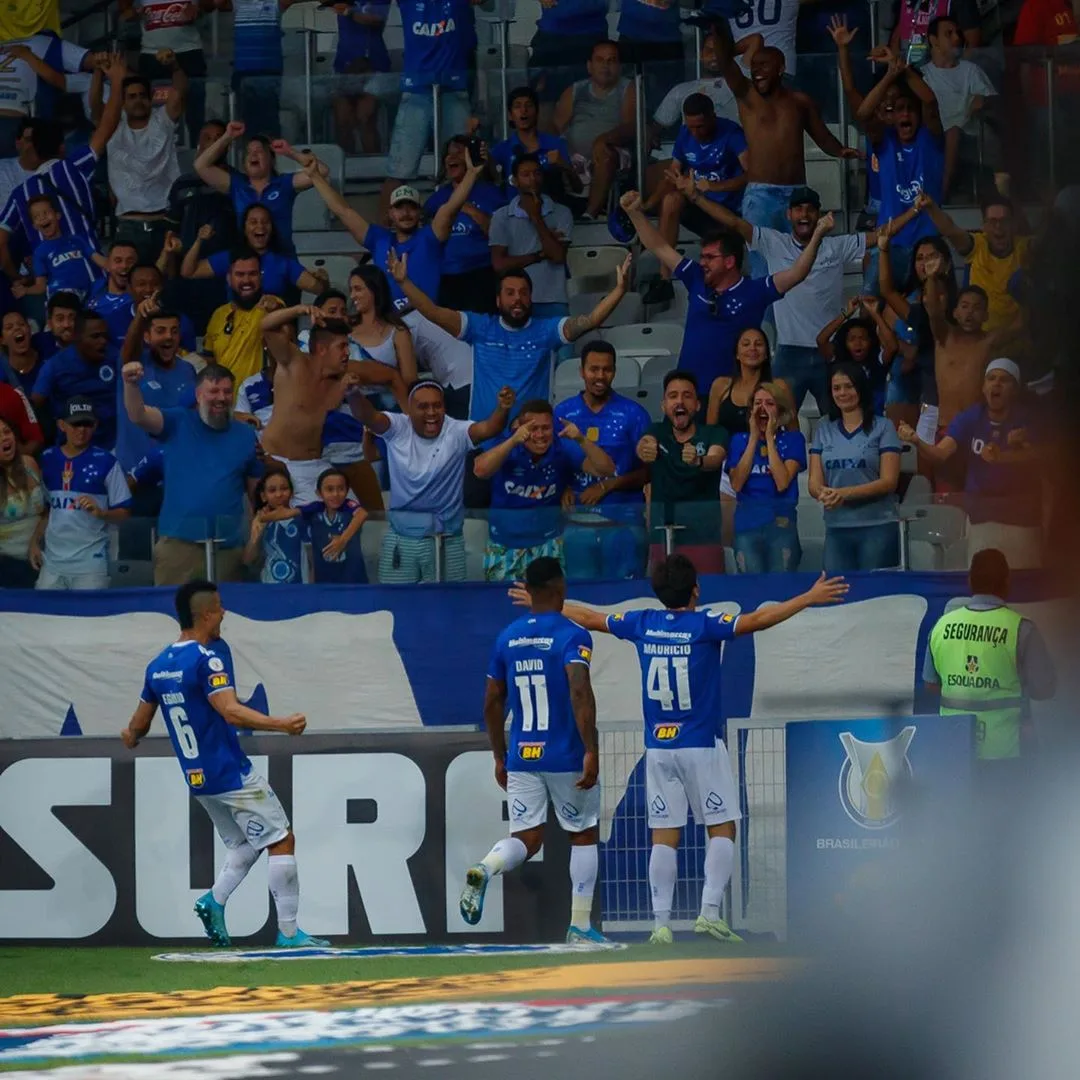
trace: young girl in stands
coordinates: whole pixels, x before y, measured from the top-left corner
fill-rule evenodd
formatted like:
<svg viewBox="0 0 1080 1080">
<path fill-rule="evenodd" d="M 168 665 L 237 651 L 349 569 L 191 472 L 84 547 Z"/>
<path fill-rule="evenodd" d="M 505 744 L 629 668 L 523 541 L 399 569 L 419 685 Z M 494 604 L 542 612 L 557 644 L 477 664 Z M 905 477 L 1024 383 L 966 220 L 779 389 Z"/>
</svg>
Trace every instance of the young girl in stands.
<svg viewBox="0 0 1080 1080">
<path fill-rule="evenodd" d="M 315 583 L 367 584 L 368 580 L 360 544 L 356 539 L 368 513 L 354 500 L 348 497 L 348 482 L 344 473 L 336 468 L 328 468 L 319 475 L 316 488 L 321 500 L 301 508 L 311 539 Z"/>
<path fill-rule="evenodd" d="M 881 302 L 877 297 L 857 296 L 849 300 L 846 310 L 825 326 L 817 336 L 818 352 L 830 363 L 854 363 L 865 369 L 871 385 L 875 414 L 884 416 L 887 378 L 888 372 L 899 346 L 896 336 L 881 314 Z"/>
<path fill-rule="evenodd" d="M 269 584 L 297 584 L 303 582 L 303 545 L 308 537 L 306 524 L 299 509 L 289 506 L 295 490 L 288 471 L 280 468 L 268 471 L 258 484 L 255 491 L 257 509 L 252 521 L 249 540 L 244 551 L 244 562 L 251 566 L 262 559 L 260 581 Z"/>
</svg>

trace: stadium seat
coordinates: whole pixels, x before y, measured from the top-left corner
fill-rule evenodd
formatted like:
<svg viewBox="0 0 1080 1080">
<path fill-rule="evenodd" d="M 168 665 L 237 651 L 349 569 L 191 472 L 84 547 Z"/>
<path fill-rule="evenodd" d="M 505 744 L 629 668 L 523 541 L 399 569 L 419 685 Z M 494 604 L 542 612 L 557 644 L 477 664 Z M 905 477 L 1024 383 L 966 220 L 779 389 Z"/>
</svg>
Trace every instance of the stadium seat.
<svg viewBox="0 0 1080 1080">
<path fill-rule="evenodd" d="M 556 386 L 553 391 L 552 398 L 552 405 L 556 406 L 567 400 L 576 397 L 580 392 L 581 388 L 580 383 L 575 389 L 568 386 Z"/>
<path fill-rule="evenodd" d="M 946 570 L 946 553 L 958 545 L 967 547 L 962 544 L 967 532 L 967 515 L 960 507 L 931 503 L 906 512 L 908 544 L 908 562 L 911 569 Z M 931 565 L 923 565 L 928 557 Z M 928 553 L 926 547 L 933 549 Z"/>
<path fill-rule="evenodd" d="M 565 389 L 570 389 L 576 393 L 582 389 L 582 382 L 580 368 L 578 364 L 571 362 L 565 362 L 556 366 L 553 384 L 553 388 L 556 393 Z M 638 382 L 636 378 L 634 385 Z"/>
<path fill-rule="evenodd" d="M 615 286 L 617 279 L 617 270 L 626 257 L 626 248 L 608 245 L 599 247 L 571 247 L 567 253 L 567 268 L 569 272 L 568 293 L 571 297 L 577 293 L 594 292 L 606 292 Z"/>
<path fill-rule="evenodd" d="M 641 383 L 658 383 L 662 385 L 663 378 L 669 371 L 674 370 L 677 364 L 677 356 L 669 354 L 649 356 L 642 366 Z"/>
<path fill-rule="evenodd" d="M 900 469 L 901 473 L 912 474 L 912 483 L 917 479 L 916 473 L 918 462 L 918 457 L 916 449 L 909 444 L 904 444 L 900 456 Z M 917 485 L 916 490 L 921 492 L 921 485 Z M 929 482 L 927 481 L 927 488 L 929 488 Z M 907 491 L 911 491 L 910 485 Z M 928 498 L 924 501 L 929 501 Z"/>
<path fill-rule="evenodd" d="M 658 258 L 653 253 L 643 250 L 636 260 L 636 279 L 639 285 L 652 281 L 660 277 L 661 266 Z M 681 256 L 697 261 L 700 257 L 701 249 L 701 242 L 687 242 L 679 241 L 674 245 L 675 249 Z"/>
<path fill-rule="evenodd" d="M 641 369 L 636 359 L 632 356 L 624 357 L 618 354 L 616 369 L 612 384 L 614 389 L 622 391 L 638 387 L 641 381 Z"/>
<path fill-rule="evenodd" d="M 644 311 L 641 296 L 637 293 L 627 293 L 609 317 L 604 326 L 618 326 L 643 321 Z M 569 313 L 571 317 L 589 314 L 606 293 L 600 292 L 593 293 L 580 293 L 569 298 Z"/>
<path fill-rule="evenodd" d="M 300 194 L 295 200 L 293 212 L 294 231 L 323 231 L 330 227 L 332 217 L 317 192 L 309 190 Z M 314 143 L 305 145 L 297 144 L 297 150 L 309 150 L 328 165 L 330 171 L 329 180 L 340 191 L 345 185 L 345 156 L 343 150 L 335 144 L 323 144 Z M 299 171 L 299 165 L 291 159 L 279 157 L 277 161 L 278 172 L 285 174 Z"/>
<path fill-rule="evenodd" d="M 649 384 L 640 386 L 636 389 L 626 391 L 625 396 L 633 399 L 643 406 L 654 421 L 661 418 L 662 387 L 654 382 Z"/>
<path fill-rule="evenodd" d="M 688 294 L 686 288 L 680 283 L 676 283 L 674 291 L 675 295 L 674 301 L 666 308 L 658 311 L 648 320 L 653 323 L 678 323 L 681 327 L 685 324 L 688 307 Z"/>
<path fill-rule="evenodd" d="M 906 507 L 931 504 L 933 494 L 932 487 L 928 477 L 916 474 L 912 475 L 901 504 Z M 901 455 L 901 468 L 904 472 L 904 460 L 908 455 Z"/>
<path fill-rule="evenodd" d="M 306 266 L 313 271 L 321 269 L 326 270 L 330 279 L 331 286 L 342 291 L 347 291 L 349 273 L 358 265 L 356 258 L 345 255 L 321 255 L 303 260 Z"/>
<path fill-rule="evenodd" d="M 604 334 L 604 339 L 613 345 L 620 353 L 624 352 L 649 355 L 661 355 L 665 353 L 677 356 L 682 347 L 683 327 L 670 324 L 660 324 L 638 323 L 609 328 Z"/>
</svg>

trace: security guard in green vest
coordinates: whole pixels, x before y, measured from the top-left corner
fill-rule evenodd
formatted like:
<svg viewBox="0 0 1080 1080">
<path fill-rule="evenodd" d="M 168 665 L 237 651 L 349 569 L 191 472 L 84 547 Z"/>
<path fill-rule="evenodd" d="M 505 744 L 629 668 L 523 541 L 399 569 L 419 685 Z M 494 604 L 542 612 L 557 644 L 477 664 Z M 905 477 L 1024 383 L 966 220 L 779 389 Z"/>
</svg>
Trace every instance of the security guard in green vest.
<svg viewBox="0 0 1080 1080">
<path fill-rule="evenodd" d="M 970 713 L 976 716 L 976 759 L 985 762 L 1019 758 L 1029 729 L 1028 699 L 1042 700 L 1053 696 L 1056 688 L 1055 672 L 1045 644 L 1035 624 L 1005 605 L 1009 587 L 1009 568 L 1004 554 L 996 549 L 984 549 L 974 555 L 968 575 L 972 598 L 949 601 L 945 612 L 931 631 L 922 677 L 929 688 L 941 691 L 940 714 Z"/>
</svg>

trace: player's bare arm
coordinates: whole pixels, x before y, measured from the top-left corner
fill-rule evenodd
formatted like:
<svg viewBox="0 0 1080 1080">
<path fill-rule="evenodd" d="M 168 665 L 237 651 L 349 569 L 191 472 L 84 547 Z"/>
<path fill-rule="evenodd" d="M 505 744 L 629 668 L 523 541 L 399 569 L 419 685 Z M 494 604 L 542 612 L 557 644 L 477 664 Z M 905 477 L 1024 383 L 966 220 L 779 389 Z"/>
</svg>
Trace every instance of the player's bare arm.
<svg viewBox="0 0 1080 1080">
<path fill-rule="evenodd" d="M 579 789 L 588 790 L 596 785 L 598 778 L 599 766 L 596 721 L 596 704 L 588 665 L 584 663 L 570 663 L 566 669 L 574 718 L 585 749 L 582 775 L 576 785 Z"/>
<path fill-rule="evenodd" d="M 842 602 L 850 588 L 843 577 L 826 578 L 824 571 L 811 588 L 799 596 L 754 612 L 740 615 L 736 623 L 735 634 L 739 636 L 764 630 L 786 621 L 808 607 Z"/>
<path fill-rule="evenodd" d="M 125 747 L 133 750 L 148 732 L 157 710 L 157 704 L 140 701 L 128 725 L 120 734 Z"/>
<path fill-rule="evenodd" d="M 495 761 L 495 776 L 500 787 L 506 790 L 506 771 L 505 762 L 507 751 L 505 727 L 507 712 L 507 688 L 505 682 L 489 676 L 486 681 L 483 713 L 488 739 Z"/>
<path fill-rule="evenodd" d="M 562 614 L 577 625 L 591 632 L 609 633 L 606 615 L 579 603 L 567 601 L 563 605 Z M 508 590 L 508 595 L 515 606 L 530 607 L 530 602 L 529 594 L 522 582 L 515 582 Z"/>
<path fill-rule="evenodd" d="M 306 726 L 306 719 L 303 714 L 295 714 L 282 718 L 270 717 L 242 704 L 232 689 L 223 689 L 212 694 L 209 698 L 210 705 L 231 725 L 255 731 L 280 732 L 291 735 L 301 735 Z"/>
</svg>

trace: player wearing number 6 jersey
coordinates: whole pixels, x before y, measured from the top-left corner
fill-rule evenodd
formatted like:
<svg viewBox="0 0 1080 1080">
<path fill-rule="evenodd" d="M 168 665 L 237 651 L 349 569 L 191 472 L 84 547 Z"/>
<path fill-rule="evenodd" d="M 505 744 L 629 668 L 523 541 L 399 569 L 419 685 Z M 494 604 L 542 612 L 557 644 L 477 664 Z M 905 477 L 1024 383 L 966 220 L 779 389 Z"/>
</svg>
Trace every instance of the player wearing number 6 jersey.
<svg viewBox="0 0 1080 1080">
<path fill-rule="evenodd" d="M 212 889 L 197 900 L 194 909 L 213 945 L 230 946 L 224 915 L 224 905 L 265 849 L 269 852 L 269 884 L 278 915 L 277 947 L 325 946 L 330 943 L 310 936 L 296 926 L 299 892 L 294 839 L 285 811 L 265 779 L 254 772 L 238 741 L 236 728 L 301 735 L 307 723 L 302 714 L 271 718 L 238 702 L 234 684 L 230 651 L 219 635 L 224 612 L 216 585 L 207 581 L 192 581 L 177 590 L 175 603 L 181 630 L 179 641 L 167 647 L 148 665 L 139 705 L 121 736 L 127 748 L 134 748 L 147 733 L 159 705 L 162 709 L 173 748 L 192 794 L 207 812 L 229 853 Z"/>
<path fill-rule="evenodd" d="M 667 557 L 654 568 L 651 580 L 653 591 L 666 610 L 646 609 L 608 616 L 573 602 L 565 604 L 563 614 L 584 629 L 609 633 L 636 646 L 643 676 L 643 711 L 645 723 L 646 795 L 652 840 L 649 873 L 655 921 L 651 943 L 672 944 L 670 919 L 677 869 L 677 849 L 689 808 L 708 834 L 701 908 L 694 930 L 726 942 L 741 941 L 720 916 L 720 906 L 733 866 L 736 822 L 741 816 L 726 746 L 719 738 L 722 646 L 726 640 L 780 624 L 811 605 L 841 601 L 848 588 L 842 578 L 825 579 L 824 573 L 810 590 L 788 601 L 742 616 L 696 610 L 700 595 L 695 568 L 688 558 L 678 554 Z M 521 589 L 512 589 L 515 602 L 522 603 Z"/>
<path fill-rule="evenodd" d="M 486 889 L 491 877 L 514 869 L 540 850 L 550 800 L 560 825 L 570 836 L 571 922 L 566 941 L 603 943 L 607 940 L 591 926 L 590 916 L 598 866 L 598 828 L 600 805 L 595 702 L 590 679 L 592 637 L 561 614 L 567 586 L 557 558 L 540 557 L 529 564 L 521 597 L 532 613 L 517 620 L 499 635 L 491 658 L 485 691 L 484 718 L 494 757 L 496 782 L 506 790 L 511 826 L 511 837 L 498 841 L 485 858 L 468 870 L 459 906 L 464 921 L 473 926 L 481 920 Z M 511 718 L 510 746 L 507 750 L 505 727 L 508 705 Z"/>
</svg>

